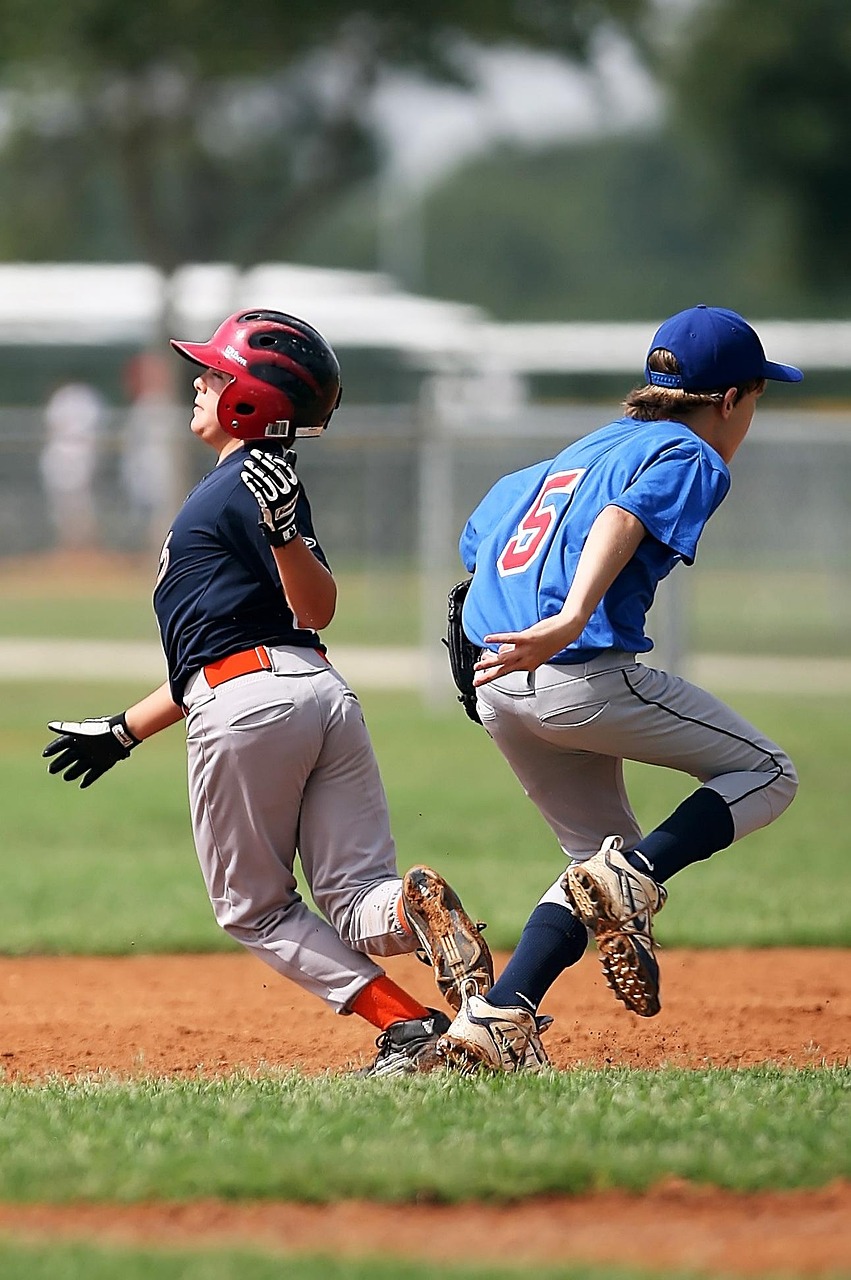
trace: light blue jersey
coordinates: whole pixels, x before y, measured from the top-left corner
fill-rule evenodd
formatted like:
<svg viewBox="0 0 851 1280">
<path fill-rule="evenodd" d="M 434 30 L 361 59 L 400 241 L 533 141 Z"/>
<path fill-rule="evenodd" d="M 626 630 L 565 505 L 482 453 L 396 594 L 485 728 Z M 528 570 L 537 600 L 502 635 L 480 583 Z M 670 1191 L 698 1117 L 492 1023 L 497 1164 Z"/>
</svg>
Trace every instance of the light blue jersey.
<svg viewBox="0 0 851 1280">
<path fill-rule="evenodd" d="M 649 533 L 607 592 L 577 640 L 550 660 L 556 663 L 584 661 L 609 648 L 639 653 L 653 648 L 645 632 L 645 620 L 658 584 L 680 560 L 692 564 L 703 527 L 730 489 L 729 468 L 717 452 L 683 424 L 669 421 L 646 422 L 624 417 L 568 446 L 556 457 L 502 478 L 493 486 L 467 521 L 459 546 L 462 562 L 475 575 L 464 606 L 463 623 L 471 641 L 483 646 L 485 635 L 519 631 L 561 611 L 591 525 L 605 506 L 616 505 L 637 517 Z"/>
</svg>

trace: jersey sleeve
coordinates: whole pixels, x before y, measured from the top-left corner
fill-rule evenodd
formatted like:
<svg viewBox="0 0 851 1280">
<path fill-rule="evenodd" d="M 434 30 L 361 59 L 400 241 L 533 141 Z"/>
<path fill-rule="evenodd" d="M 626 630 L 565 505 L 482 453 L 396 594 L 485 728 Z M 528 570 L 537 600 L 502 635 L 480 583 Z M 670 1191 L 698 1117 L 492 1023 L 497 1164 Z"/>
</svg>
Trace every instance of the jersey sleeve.
<svg viewBox="0 0 851 1280">
<path fill-rule="evenodd" d="M 476 555 L 480 538 L 472 515 L 463 529 L 459 543 L 459 552 L 461 560 L 467 572 L 474 573 L 476 566 Z"/>
<path fill-rule="evenodd" d="M 719 455 L 712 456 L 697 443 L 680 443 L 657 454 L 641 467 L 614 503 L 637 517 L 651 535 L 690 563 L 694 561 L 698 541 L 706 523 L 728 492 L 730 485 L 729 472 Z"/>
</svg>

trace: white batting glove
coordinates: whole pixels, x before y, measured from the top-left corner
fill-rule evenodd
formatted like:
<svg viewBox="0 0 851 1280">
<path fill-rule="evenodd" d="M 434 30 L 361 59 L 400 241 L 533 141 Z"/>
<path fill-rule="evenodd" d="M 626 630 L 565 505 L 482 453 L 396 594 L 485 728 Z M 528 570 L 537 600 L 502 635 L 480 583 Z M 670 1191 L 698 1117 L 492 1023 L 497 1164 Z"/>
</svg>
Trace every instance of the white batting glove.
<svg viewBox="0 0 851 1280">
<path fill-rule="evenodd" d="M 287 457 L 253 448 L 247 455 L 241 475 L 241 480 L 255 497 L 260 510 L 260 526 L 270 545 L 274 547 L 284 546 L 297 536 L 296 511 L 301 486 L 294 470 Z"/>
</svg>

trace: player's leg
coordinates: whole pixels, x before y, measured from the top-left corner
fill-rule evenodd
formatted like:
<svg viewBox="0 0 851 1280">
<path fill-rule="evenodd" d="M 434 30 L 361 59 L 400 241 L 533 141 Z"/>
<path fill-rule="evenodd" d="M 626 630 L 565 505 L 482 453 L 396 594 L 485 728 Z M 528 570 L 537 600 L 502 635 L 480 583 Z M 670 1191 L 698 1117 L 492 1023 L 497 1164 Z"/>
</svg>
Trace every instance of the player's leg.
<svg viewBox="0 0 851 1280">
<path fill-rule="evenodd" d="M 637 838 L 641 835 L 624 787 L 621 761 L 565 747 L 561 733 L 541 726 L 541 714 L 557 713 L 561 721 L 583 722 L 598 715 L 602 708 L 582 691 L 571 689 L 570 696 L 576 704 L 567 711 L 564 698 L 558 695 L 554 705 L 536 709 L 535 682 L 522 672 L 487 687 L 480 695 L 479 707 L 485 727 L 569 856 L 575 849 L 590 857 L 600 846 L 602 830 L 627 830 Z M 531 913 L 509 962 L 486 998 L 469 996 L 440 1045 L 450 1062 L 464 1071 L 477 1065 L 503 1071 L 538 1070 L 548 1061 L 540 1037 L 549 1020 L 538 1013 L 542 999 L 560 974 L 580 960 L 586 950 L 589 930 L 578 918 L 564 892 L 560 877 L 546 892 Z"/>
<path fill-rule="evenodd" d="M 322 705 L 325 725 L 323 745 L 303 792 L 298 850 L 314 900 L 346 942 L 353 947 L 379 956 L 420 950 L 433 968 L 438 988 L 452 1008 L 459 1008 L 461 982 L 473 980 L 485 991 L 493 980 L 492 959 L 477 924 L 468 916 L 457 894 L 440 874 L 429 867 L 414 867 L 400 881 L 385 794 L 372 744 L 357 699 L 333 669 L 314 682 L 315 695 Z"/>
<path fill-rule="evenodd" d="M 743 835 L 775 819 L 791 801 L 797 784 L 793 767 L 780 748 L 714 696 L 680 678 L 631 663 L 617 672 L 603 671 L 588 678 L 606 707 L 596 719 L 572 731 L 565 740 L 587 750 L 621 756 L 686 772 L 704 783 L 655 829 L 642 838 L 626 827 L 608 826 L 608 834 L 599 851 L 590 857 L 578 848 L 564 880 L 565 888 L 576 912 L 595 933 L 606 976 L 619 998 L 637 1013 L 650 1017 L 659 1010 L 658 973 L 652 934 L 652 918 L 666 900 L 663 884 L 677 871 L 724 848 Z"/>
<path fill-rule="evenodd" d="M 633 845 L 642 835 L 627 795 L 620 755 L 596 750 L 597 740 L 589 741 L 609 716 L 624 660 L 612 658 L 611 685 L 588 679 L 584 668 L 547 668 L 531 677 L 517 674 L 490 685 L 479 700 L 483 721 L 529 795 L 555 833 L 566 855 L 581 860 L 593 860 L 608 834 L 618 832 Z M 651 927 L 652 913 L 660 907 L 664 894 L 649 878 L 642 885 L 640 876 L 625 864 L 629 883 L 619 878 L 611 887 L 617 892 L 604 900 L 600 894 L 589 911 L 587 902 L 571 894 L 563 876 L 546 894 L 531 915 L 513 957 L 490 995 L 494 1001 L 525 1007 L 528 1000 L 537 1008 L 543 995 L 561 971 L 577 961 L 584 953 L 588 929 L 595 933 L 605 975 L 618 996 L 634 1011 L 647 1015 L 657 1011 L 659 978 Z"/>
<path fill-rule="evenodd" d="M 307 908 L 297 890 L 293 869 L 303 780 L 321 746 L 323 728 L 308 690 L 309 678 L 287 680 L 264 673 L 232 680 L 211 691 L 198 676 L 187 691 L 187 743 L 192 823 L 198 857 L 216 919 L 222 928 L 277 972 L 326 1002 L 336 1012 L 344 1011 L 364 987 L 383 973 L 372 960 L 346 946 L 332 927 Z"/>
<path fill-rule="evenodd" d="M 324 728 L 320 705 L 311 692 L 312 676 L 262 675 L 231 681 L 211 692 L 200 681 L 189 694 L 188 747 L 193 826 L 199 858 L 217 921 L 231 936 L 280 974 L 324 1001 L 334 1012 L 358 1014 L 381 1032 L 369 1074 L 401 1075 L 442 1065 L 435 1052 L 438 1037 L 450 1022 L 444 1013 L 429 1008 L 398 986 L 366 955 L 349 947 L 327 921 L 308 909 L 297 892 L 293 870 L 303 786 L 323 748 Z"/>
<path fill-rule="evenodd" d="M 592 681 L 606 698 L 606 711 L 594 723 L 577 730 L 572 739 L 585 750 L 608 753 L 693 775 L 702 784 L 654 831 L 636 838 L 634 831 L 609 827 L 609 833 L 622 836 L 626 850 L 638 849 L 645 856 L 635 864 L 662 884 L 684 867 L 705 858 L 774 820 L 790 805 L 798 785 L 793 765 L 783 749 L 712 694 L 676 676 L 637 663 L 617 673 L 607 673 Z"/>
</svg>

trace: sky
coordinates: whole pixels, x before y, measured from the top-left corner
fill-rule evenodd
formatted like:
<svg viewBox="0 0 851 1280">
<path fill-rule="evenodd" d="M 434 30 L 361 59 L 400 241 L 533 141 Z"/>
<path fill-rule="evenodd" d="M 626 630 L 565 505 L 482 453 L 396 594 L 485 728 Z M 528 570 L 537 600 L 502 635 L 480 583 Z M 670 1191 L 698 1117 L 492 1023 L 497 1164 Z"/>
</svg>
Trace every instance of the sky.
<svg viewBox="0 0 851 1280">
<path fill-rule="evenodd" d="M 562 58 L 507 47 L 475 53 L 473 67 L 478 89 L 468 92 L 456 87 L 430 85 L 409 76 L 388 77 L 378 93 L 375 106 L 376 122 L 390 154 L 388 182 L 411 194 L 420 193 L 457 166 L 499 142 L 535 145 L 652 127 L 661 115 L 660 93 L 624 41 L 611 37 L 601 42 L 590 67 L 575 67 Z"/>
</svg>

